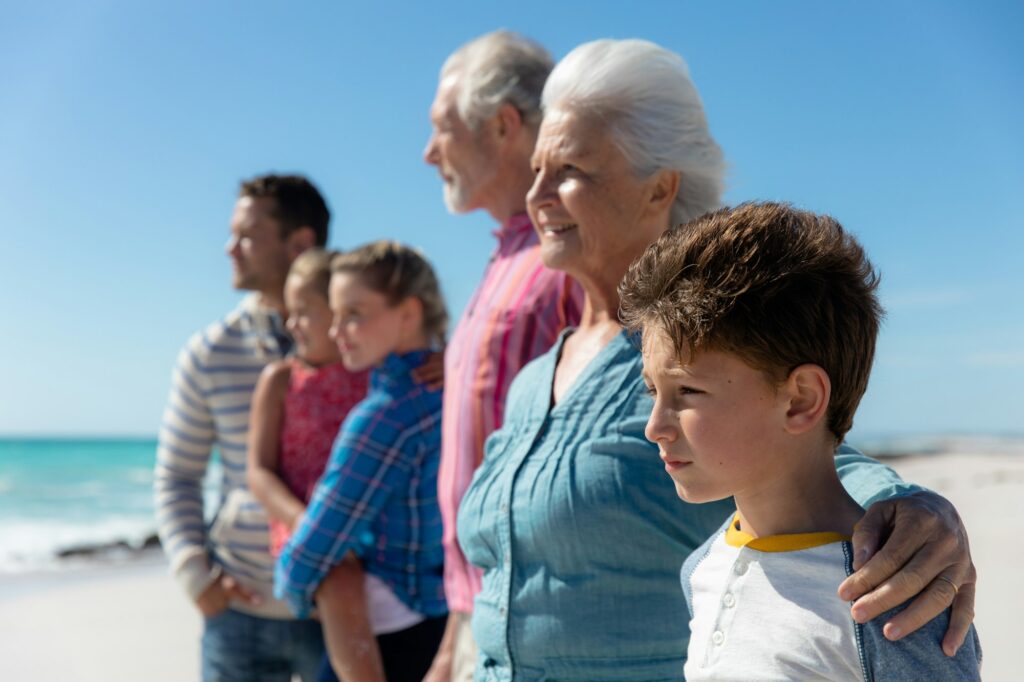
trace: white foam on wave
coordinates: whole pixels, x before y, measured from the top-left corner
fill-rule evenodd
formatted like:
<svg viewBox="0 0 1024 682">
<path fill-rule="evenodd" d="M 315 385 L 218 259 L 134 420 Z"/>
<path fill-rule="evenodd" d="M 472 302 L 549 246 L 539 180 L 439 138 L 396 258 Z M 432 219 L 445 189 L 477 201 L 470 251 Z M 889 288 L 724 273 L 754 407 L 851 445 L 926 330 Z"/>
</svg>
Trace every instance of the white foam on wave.
<svg viewBox="0 0 1024 682">
<path fill-rule="evenodd" d="M 72 521 L 8 519 L 0 527 L 0 573 L 13 573 L 59 567 L 57 555 L 60 551 L 72 548 L 100 547 L 122 542 L 132 547 L 140 547 L 155 531 L 155 522 L 149 518 L 120 518 L 97 521 L 76 523 Z"/>
</svg>

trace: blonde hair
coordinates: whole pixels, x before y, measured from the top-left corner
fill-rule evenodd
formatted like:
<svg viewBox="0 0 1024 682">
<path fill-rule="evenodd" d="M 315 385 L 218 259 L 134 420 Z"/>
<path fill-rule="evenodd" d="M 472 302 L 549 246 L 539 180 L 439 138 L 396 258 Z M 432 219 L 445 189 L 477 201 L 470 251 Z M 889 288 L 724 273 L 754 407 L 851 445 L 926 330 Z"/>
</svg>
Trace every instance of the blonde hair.
<svg viewBox="0 0 1024 682">
<path fill-rule="evenodd" d="M 307 285 L 326 299 L 328 294 L 332 258 L 338 253 L 317 248 L 313 248 L 305 251 L 294 260 L 288 272 L 289 277 L 293 276 L 299 278 L 303 285 Z"/>
<path fill-rule="evenodd" d="M 441 346 L 445 345 L 448 317 L 445 304 L 435 272 L 429 262 L 419 250 L 392 240 L 378 240 L 347 252 L 335 254 L 330 263 L 331 273 L 356 273 L 364 285 L 386 297 L 390 305 L 397 305 L 411 296 L 421 301 L 423 311 L 423 331 L 434 344 Z"/>
</svg>

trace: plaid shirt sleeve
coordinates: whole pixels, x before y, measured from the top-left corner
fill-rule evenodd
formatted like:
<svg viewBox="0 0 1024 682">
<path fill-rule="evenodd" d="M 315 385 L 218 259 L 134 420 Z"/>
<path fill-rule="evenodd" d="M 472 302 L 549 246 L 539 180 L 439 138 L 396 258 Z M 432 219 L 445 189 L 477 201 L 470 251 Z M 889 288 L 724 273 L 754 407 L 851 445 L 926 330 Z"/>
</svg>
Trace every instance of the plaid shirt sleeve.
<svg viewBox="0 0 1024 682">
<path fill-rule="evenodd" d="M 312 610 L 314 593 L 324 578 L 350 551 L 360 555 L 377 540 L 372 531 L 372 526 L 394 492 L 407 486 L 413 471 L 403 451 L 409 447 L 408 440 L 415 432 L 387 402 L 368 399 L 356 406 L 346 419 L 336 440 L 332 454 L 299 526 L 280 556 L 275 573 L 275 595 L 287 602 L 292 611 L 302 618 Z"/>
</svg>

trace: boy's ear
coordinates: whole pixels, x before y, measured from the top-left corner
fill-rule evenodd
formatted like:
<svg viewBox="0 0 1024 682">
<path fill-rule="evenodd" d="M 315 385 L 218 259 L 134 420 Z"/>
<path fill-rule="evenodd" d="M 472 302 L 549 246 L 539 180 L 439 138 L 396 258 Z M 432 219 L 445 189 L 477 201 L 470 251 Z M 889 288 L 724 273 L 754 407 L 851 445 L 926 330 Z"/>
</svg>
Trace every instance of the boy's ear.
<svg viewBox="0 0 1024 682">
<path fill-rule="evenodd" d="M 785 383 L 785 389 L 788 393 L 789 405 L 786 413 L 785 430 L 789 433 L 795 435 L 809 432 L 826 417 L 831 393 L 831 384 L 827 373 L 820 366 L 812 364 L 805 364 L 793 369 Z"/>
</svg>

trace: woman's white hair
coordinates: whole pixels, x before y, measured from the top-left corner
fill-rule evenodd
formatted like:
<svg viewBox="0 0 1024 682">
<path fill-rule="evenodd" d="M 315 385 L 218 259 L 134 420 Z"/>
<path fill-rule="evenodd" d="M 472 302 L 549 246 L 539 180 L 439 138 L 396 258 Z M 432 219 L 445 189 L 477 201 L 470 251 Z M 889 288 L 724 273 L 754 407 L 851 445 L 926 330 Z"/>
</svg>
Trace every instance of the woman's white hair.
<svg viewBox="0 0 1024 682">
<path fill-rule="evenodd" d="M 471 129 L 475 129 L 483 121 L 493 116 L 502 105 L 508 103 L 515 107 L 529 126 L 538 125 L 541 117 L 540 101 L 545 82 L 553 66 L 553 61 L 549 53 L 537 43 L 518 34 L 502 29 L 479 37 L 461 47 L 448 57 L 441 71 L 441 79 L 457 73 L 460 77 L 457 104 L 458 113 Z"/>
<path fill-rule="evenodd" d="M 557 108 L 598 116 L 610 126 L 614 138 L 641 178 L 665 169 L 680 171 L 680 187 L 670 213 L 671 225 L 677 225 L 720 207 L 724 185 L 725 163 L 722 151 L 710 134 L 703 106 L 686 64 L 680 56 L 649 41 L 603 39 L 584 44 L 574 49 L 555 66 L 544 88 L 541 107 L 546 111 Z"/>
</svg>

